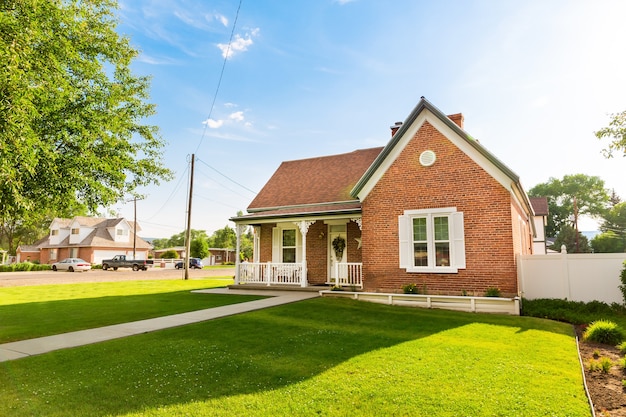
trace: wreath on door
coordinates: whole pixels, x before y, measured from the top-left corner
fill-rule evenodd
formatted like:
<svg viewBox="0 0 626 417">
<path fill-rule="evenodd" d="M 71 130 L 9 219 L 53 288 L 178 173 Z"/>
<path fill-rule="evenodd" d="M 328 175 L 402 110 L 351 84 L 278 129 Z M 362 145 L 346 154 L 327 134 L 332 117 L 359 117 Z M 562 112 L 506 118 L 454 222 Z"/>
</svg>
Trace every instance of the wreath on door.
<svg viewBox="0 0 626 417">
<path fill-rule="evenodd" d="M 341 260 L 343 253 L 344 250 L 346 246 L 346 242 L 344 238 L 340 236 L 338 236 L 332 241 L 332 245 L 335 252 L 336 258 L 339 260 Z"/>
</svg>

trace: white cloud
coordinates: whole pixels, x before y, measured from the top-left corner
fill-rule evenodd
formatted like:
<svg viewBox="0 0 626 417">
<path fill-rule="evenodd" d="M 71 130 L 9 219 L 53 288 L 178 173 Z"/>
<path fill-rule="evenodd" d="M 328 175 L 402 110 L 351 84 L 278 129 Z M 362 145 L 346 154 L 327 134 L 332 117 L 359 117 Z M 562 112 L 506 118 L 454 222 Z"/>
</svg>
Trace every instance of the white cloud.
<svg viewBox="0 0 626 417">
<path fill-rule="evenodd" d="M 222 126 L 224 122 L 223 120 L 214 120 L 209 118 L 201 123 L 206 124 L 209 128 L 216 129 Z"/>
<path fill-rule="evenodd" d="M 214 16 L 213 17 L 218 20 L 226 27 L 227 27 L 229 22 L 227 18 L 223 15 L 219 14 L 214 14 Z"/>
<path fill-rule="evenodd" d="M 248 33 L 243 37 L 237 33 L 234 38 L 230 44 L 217 44 L 217 46 L 222 52 L 222 57 L 227 58 L 231 58 L 237 53 L 243 52 L 248 50 L 248 47 L 252 45 L 253 43 L 252 37 L 257 37 L 260 31 L 259 28 L 255 28 Z"/>
<path fill-rule="evenodd" d="M 229 118 L 232 120 L 234 120 L 240 122 L 244 120 L 244 118 L 243 111 L 239 111 L 231 114 L 230 114 Z"/>
</svg>

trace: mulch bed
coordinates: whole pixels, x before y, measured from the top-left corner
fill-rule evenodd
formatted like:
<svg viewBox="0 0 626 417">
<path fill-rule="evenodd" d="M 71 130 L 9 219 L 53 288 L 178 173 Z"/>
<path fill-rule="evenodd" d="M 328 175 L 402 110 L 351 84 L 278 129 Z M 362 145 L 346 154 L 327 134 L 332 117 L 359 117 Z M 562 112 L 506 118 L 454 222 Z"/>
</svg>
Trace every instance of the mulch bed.
<svg viewBox="0 0 626 417">
<path fill-rule="evenodd" d="M 577 326 L 576 330 L 579 340 L 579 348 L 585 371 L 585 376 L 588 389 L 597 416 L 626 417 L 626 389 L 621 381 L 626 380 L 626 371 L 617 363 L 624 357 L 615 346 L 601 344 L 582 340 L 583 326 Z M 590 371 L 588 365 L 591 360 L 597 360 L 603 357 L 608 357 L 614 364 L 607 374 L 600 370 Z"/>
</svg>

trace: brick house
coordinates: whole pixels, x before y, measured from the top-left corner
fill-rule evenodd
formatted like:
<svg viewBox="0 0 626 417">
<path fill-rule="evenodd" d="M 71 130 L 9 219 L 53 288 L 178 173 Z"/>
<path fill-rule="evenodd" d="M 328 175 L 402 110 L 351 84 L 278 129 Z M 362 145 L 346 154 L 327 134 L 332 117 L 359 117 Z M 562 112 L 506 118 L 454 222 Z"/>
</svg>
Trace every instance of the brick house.
<svg viewBox="0 0 626 417">
<path fill-rule="evenodd" d="M 78 216 L 71 219 L 55 218 L 50 225 L 50 234 L 37 244 L 40 263 L 53 263 L 69 257 L 76 257 L 81 258 L 93 264 L 99 264 L 104 259 L 108 259 L 120 254 L 128 256 L 132 259 L 134 251 L 136 259 L 148 259 L 148 251 L 152 248 L 150 244 L 135 234 L 135 223 L 122 218 L 99 218 Z M 137 224 L 136 231 L 142 230 Z"/>
<path fill-rule="evenodd" d="M 283 162 L 247 209 L 247 214 L 233 218 L 238 236 L 250 225 L 254 228 L 254 258 L 252 262 L 237 264 L 236 284 L 340 285 L 360 288 L 370 292 L 401 292 L 403 285 L 413 283 L 430 294 L 461 295 L 483 295 L 488 288 L 499 288 L 503 295 L 518 296 L 516 255 L 533 253 L 533 238 L 536 234 L 533 208 L 520 183 L 518 176 L 463 130 L 463 116 L 458 114 L 447 116 L 423 97 L 404 122 L 392 126 L 392 138 L 385 147 L 359 150 L 345 154 Z"/>
</svg>

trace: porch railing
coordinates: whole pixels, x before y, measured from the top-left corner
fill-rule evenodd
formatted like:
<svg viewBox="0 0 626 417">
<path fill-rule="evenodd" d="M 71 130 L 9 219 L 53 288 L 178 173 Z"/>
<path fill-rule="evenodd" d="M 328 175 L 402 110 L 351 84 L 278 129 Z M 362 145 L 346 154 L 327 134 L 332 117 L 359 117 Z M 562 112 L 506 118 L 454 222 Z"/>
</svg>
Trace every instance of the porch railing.
<svg viewBox="0 0 626 417">
<path fill-rule="evenodd" d="M 362 263 L 335 263 L 334 268 L 334 278 L 331 279 L 331 284 L 341 287 L 356 287 L 361 288 L 363 287 L 362 270 Z"/>
<path fill-rule="evenodd" d="M 301 285 L 303 277 L 303 264 L 299 263 L 243 263 L 239 264 L 239 283 L 249 283 L 271 285 L 281 284 L 284 285 Z"/>
</svg>

